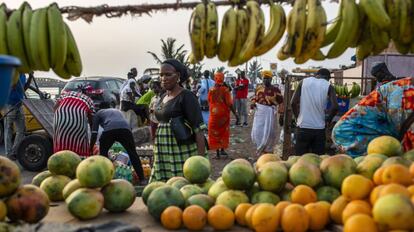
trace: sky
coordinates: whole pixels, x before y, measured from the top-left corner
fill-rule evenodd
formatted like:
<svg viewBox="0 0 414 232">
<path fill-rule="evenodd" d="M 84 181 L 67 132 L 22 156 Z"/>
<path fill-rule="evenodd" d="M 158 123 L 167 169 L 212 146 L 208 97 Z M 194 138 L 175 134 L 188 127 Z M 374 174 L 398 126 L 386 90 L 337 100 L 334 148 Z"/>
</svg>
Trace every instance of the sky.
<svg viewBox="0 0 414 232">
<path fill-rule="evenodd" d="M 176 11 L 172 10 L 156 12 L 151 15 L 134 16 L 128 15 L 118 18 L 94 17 L 93 22 L 89 24 L 81 19 L 74 21 L 66 20 L 76 39 L 83 63 L 83 71 L 82 76 L 112 76 L 126 78 L 126 75 L 131 67 L 137 67 L 140 76 L 146 68 L 160 67 L 147 51 L 152 51 L 160 55 L 161 49 L 161 39 L 172 37 L 177 39 L 178 44 L 184 44 L 186 50 L 191 50 L 190 39 L 188 33 L 188 24 L 192 10 L 180 9 Z M 283 43 L 283 38 L 274 48 L 260 57 L 254 58 L 258 60 L 264 69 L 270 69 L 270 63 L 277 63 L 279 68 L 290 70 L 297 67 L 305 68 L 313 66 L 322 66 L 328 68 L 337 68 L 341 65 L 348 65 L 352 63 L 351 58 L 355 51 L 354 49 L 348 49 L 343 55 L 336 59 L 315 62 L 309 61 L 302 65 L 296 65 L 292 59 L 281 61 L 277 60 L 276 53 Z M 57 2 L 60 7 L 72 5 L 89 7 L 107 4 L 111 6 L 163 3 L 175 3 L 175 0 L 119 0 L 115 1 L 91 0 L 62 0 Z M 210 59 L 205 58 L 202 62 L 205 69 L 210 69 L 224 66 L 232 73 L 236 68 L 230 68 L 216 58 Z M 322 1 L 329 21 L 337 16 L 338 4 L 327 1 Z M 34 9 L 46 6 L 53 2 L 48 0 L 27 1 Z M 20 6 L 23 0 L 4 0 L 9 9 L 14 9 Z M 263 4 L 262 8 L 265 14 L 266 28 L 269 22 L 269 7 Z M 57 77 L 53 72 L 35 72 L 35 75 L 45 77 Z M 230 6 L 218 6 L 219 19 Z M 283 4 L 286 14 L 290 11 L 291 5 Z M 191 2 L 197 0 L 182 0 L 182 2 Z"/>
</svg>

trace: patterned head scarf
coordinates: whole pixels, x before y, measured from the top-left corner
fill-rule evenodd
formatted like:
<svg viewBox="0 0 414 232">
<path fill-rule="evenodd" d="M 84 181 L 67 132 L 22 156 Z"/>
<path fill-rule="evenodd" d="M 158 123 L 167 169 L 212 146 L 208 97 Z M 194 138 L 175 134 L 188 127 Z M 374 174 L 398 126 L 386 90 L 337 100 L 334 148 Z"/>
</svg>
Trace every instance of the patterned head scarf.
<svg viewBox="0 0 414 232">
<path fill-rule="evenodd" d="M 184 83 L 189 77 L 188 71 L 186 66 L 179 61 L 180 60 L 174 59 L 168 59 L 164 61 L 163 60 L 162 64 L 168 64 L 174 67 L 176 71 L 180 73 L 180 84 Z"/>
<path fill-rule="evenodd" d="M 263 72 L 261 73 L 263 78 L 270 78 L 270 80 L 273 76 L 273 75 L 272 71 L 268 70 L 263 70 L 265 71 L 261 71 Z"/>
<path fill-rule="evenodd" d="M 216 72 L 218 73 L 215 73 L 215 80 L 216 84 L 222 85 L 224 82 L 224 74 L 220 72 Z"/>
</svg>

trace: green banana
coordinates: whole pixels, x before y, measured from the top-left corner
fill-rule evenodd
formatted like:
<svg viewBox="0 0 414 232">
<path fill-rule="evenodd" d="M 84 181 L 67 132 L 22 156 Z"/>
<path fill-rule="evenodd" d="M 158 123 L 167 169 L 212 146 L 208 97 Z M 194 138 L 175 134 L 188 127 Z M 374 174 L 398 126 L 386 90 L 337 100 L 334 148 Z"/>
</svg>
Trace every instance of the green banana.
<svg viewBox="0 0 414 232">
<path fill-rule="evenodd" d="M 400 21 L 399 34 L 399 38 L 401 42 L 405 44 L 408 44 L 412 41 L 413 37 L 413 13 L 412 4 L 411 0 L 397 0 L 401 2 L 401 13 L 400 17 L 401 17 Z"/>
<path fill-rule="evenodd" d="M 197 62 L 201 61 L 204 57 L 205 53 L 204 49 L 204 45 L 206 36 L 206 8 L 204 4 L 203 3 L 199 3 L 195 8 L 191 16 L 189 26 L 189 32 L 191 40 L 192 51 Z"/>
<path fill-rule="evenodd" d="M 359 16 L 359 20 L 358 29 L 355 35 L 353 40 L 350 43 L 350 47 L 353 48 L 357 47 L 362 37 L 364 25 L 365 25 L 367 21 L 367 17 L 364 11 L 360 5 L 358 3 L 357 5 Z"/>
<path fill-rule="evenodd" d="M 19 58 L 21 62 L 21 65 L 18 69 L 19 72 L 24 73 L 28 73 L 30 70 L 29 66 L 27 61 L 26 54 L 24 47 L 23 34 L 23 30 L 21 25 L 22 14 L 21 10 L 15 10 L 10 16 L 7 22 L 7 40 L 8 50 L 9 54 L 15 56 Z"/>
<path fill-rule="evenodd" d="M 322 51 L 318 49 L 315 54 L 311 57 L 311 59 L 317 61 L 321 61 L 325 59 L 325 56 Z"/>
<path fill-rule="evenodd" d="M 358 43 L 358 45 L 356 49 L 356 54 L 357 60 L 361 61 L 370 55 L 373 50 L 374 46 L 371 36 L 371 28 L 370 24 L 372 24 L 368 21 L 364 24 L 361 37 Z"/>
<path fill-rule="evenodd" d="M 82 64 L 81 57 L 79 53 L 78 47 L 77 47 L 75 39 L 68 25 L 65 22 L 65 29 L 67 37 L 67 54 L 65 64 L 65 70 L 67 70 L 72 76 L 76 76 L 77 77 L 81 75 L 82 71 Z"/>
<path fill-rule="evenodd" d="M 68 79 L 71 78 L 71 75 L 65 66 L 64 66 L 60 68 L 52 68 L 55 73 L 56 74 L 60 77 L 64 79 Z"/>
<path fill-rule="evenodd" d="M 32 59 L 30 45 L 30 27 L 32 14 L 32 10 L 30 5 L 28 4 L 26 4 L 22 12 L 22 23 L 23 35 L 24 45 L 27 57 L 28 64 L 32 70 L 36 70 L 37 68 L 35 65 L 36 62 Z"/>
<path fill-rule="evenodd" d="M 233 52 L 229 60 L 228 64 L 231 68 L 238 65 L 242 63 L 239 59 L 239 55 L 243 45 L 245 42 L 247 38 L 249 31 L 249 20 L 247 12 L 247 10 L 243 8 L 239 8 L 241 9 L 237 9 L 237 33 L 235 46 L 233 50 Z"/>
<path fill-rule="evenodd" d="M 264 35 L 265 27 L 264 14 L 259 5 L 256 1 L 250 1 L 246 2 L 246 7 L 247 13 L 249 20 L 249 29 L 247 37 L 245 42 L 242 47 L 241 52 L 240 50 L 239 57 L 240 63 L 244 63 L 251 59 L 255 54 L 256 46 L 260 44 Z"/>
<path fill-rule="evenodd" d="M 208 58 L 212 58 L 217 55 L 218 26 L 218 15 L 217 11 L 216 6 L 213 2 L 208 2 L 207 6 L 206 7 L 206 33 L 205 46 L 204 48 L 206 57 Z"/>
<path fill-rule="evenodd" d="M 33 12 L 31 21 L 30 26 L 30 54 L 34 62 L 34 66 L 38 68 L 38 70 L 44 71 L 48 71 L 50 69 L 49 56 L 49 42 L 48 29 L 47 12 L 47 8 L 41 8 Z"/>
<path fill-rule="evenodd" d="M 64 66 L 66 58 L 67 48 L 67 38 L 63 19 L 59 9 L 55 2 L 48 7 L 48 11 L 47 15 L 48 19 L 48 27 L 50 46 L 50 66 L 55 69 L 60 69 Z"/>
<path fill-rule="evenodd" d="M 364 10 L 370 21 L 377 25 L 378 27 L 382 29 L 386 29 L 390 28 L 391 24 L 391 20 L 386 10 L 385 9 L 383 0 L 360 0 L 360 4 Z"/>
<path fill-rule="evenodd" d="M 342 22 L 342 7 L 343 1 L 340 1 L 340 3 L 338 9 L 337 17 L 333 20 L 332 24 L 327 28 L 323 43 L 322 43 L 321 47 L 324 47 L 333 43 L 335 40 L 340 29 Z"/>
<path fill-rule="evenodd" d="M 376 24 L 372 23 L 370 23 L 370 27 L 371 39 L 373 41 L 375 50 L 376 51 L 375 53 L 379 52 L 380 53 L 381 52 L 388 47 L 390 40 L 390 38 L 387 31 L 381 30 Z"/>
<path fill-rule="evenodd" d="M 0 54 L 8 54 L 7 41 L 7 16 L 5 10 L 5 4 L 3 3 L 0 7 Z"/>
<path fill-rule="evenodd" d="M 235 47 L 237 32 L 237 15 L 236 10 L 232 7 L 225 12 L 225 13 L 223 17 L 221 30 L 220 39 L 218 47 L 218 57 L 220 61 L 224 62 L 230 59 L 231 56 Z"/>
<path fill-rule="evenodd" d="M 354 98 L 358 96 L 359 96 L 361 88 L 357 83 L 353 82 L 352 87 L 350 93 L 351 91 L 351 93 L 350 97 L 353 98 Z"/>
<path fill-rule="evenodd" d="M 391 25 L 400 25 L 400 18 L 401 20 L 400 13 L 400 8 L 399 3 L 402 1 L 398 0 L 385 0 L 386 11 L 387 11 L 391 21 Z M 393 40 L 399 40 L 400 38 L 400 30 L 399 26 L 393 26 L 389 28 L 390 35 Z"/>
<path fill-rule="evenodd" d="M 358 34 L 359 26 L 359 13 L 358 8 L 354 0 L 344 0 L 342 7 L 342 22 L 340 30 L 336 38 L 335 39 L 334 43 L 328 52 L 327 58 L 335 58 L 341 55 L 350 45 Z"/>
<path fill-rule="evenodd" d="M 259 56 L 264 54 L 274 47 L 280 40 L 282 37 L 286 28 L 286 16 L 284 10 L 282 6 L 278 4 L 274 4 L 273 0 L 271 0 L 270 3 L 270 25 L 263 38 L 261 42 L 257 47 L 255 51 L 255 56 Z"/>
<path fill-rule="evenodd" d="M 394 40 L 393 41 L 393 42 L 397 51 L 402 54 L 407 54 L 410 50 L 410 44 L 404 44 L 398 41 Z"/>
</svg>

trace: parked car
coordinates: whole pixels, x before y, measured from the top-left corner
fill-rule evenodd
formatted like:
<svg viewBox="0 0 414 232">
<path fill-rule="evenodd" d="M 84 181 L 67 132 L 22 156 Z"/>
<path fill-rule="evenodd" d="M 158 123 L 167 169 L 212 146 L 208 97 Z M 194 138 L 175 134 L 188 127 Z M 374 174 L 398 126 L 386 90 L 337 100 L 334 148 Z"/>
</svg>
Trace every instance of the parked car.
<svg viewBox="0 0 414 232">
<path fill-rule="evenodd" d="M 96 108 L 99 108 L 99 105 L 103 102 L 107 102 L 110 106 L 114 108 L 120 104 L 120 87 L 125 80 L 120 78 L 114 77 L 85 77 L 83 78 L 77 78 L 70 81 L 66 84 L 62 91 L 62 93 L 70 91 L 76 91 L 79 86 L 84 85 L 89 85 L 92 87 L 90 91 L 88 91 L 87 95 L 90 96 L 93 101 Z"/>
</svg>

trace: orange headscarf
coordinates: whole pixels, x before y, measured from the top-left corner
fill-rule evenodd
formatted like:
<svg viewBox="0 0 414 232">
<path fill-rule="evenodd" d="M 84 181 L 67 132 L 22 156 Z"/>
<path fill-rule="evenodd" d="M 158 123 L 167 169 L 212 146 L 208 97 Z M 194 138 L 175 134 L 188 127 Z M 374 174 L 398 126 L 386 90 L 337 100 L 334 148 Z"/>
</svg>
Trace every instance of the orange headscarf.
<svg viewBox="0 0 414 232">
<path fill-rule="evenodd" d="M 216 84 L 222 85 L 224 82 L 224 74 L 220 72 L 216 72 L 218 73 L 215 73 L 215 80 Z"/>
</svg>

